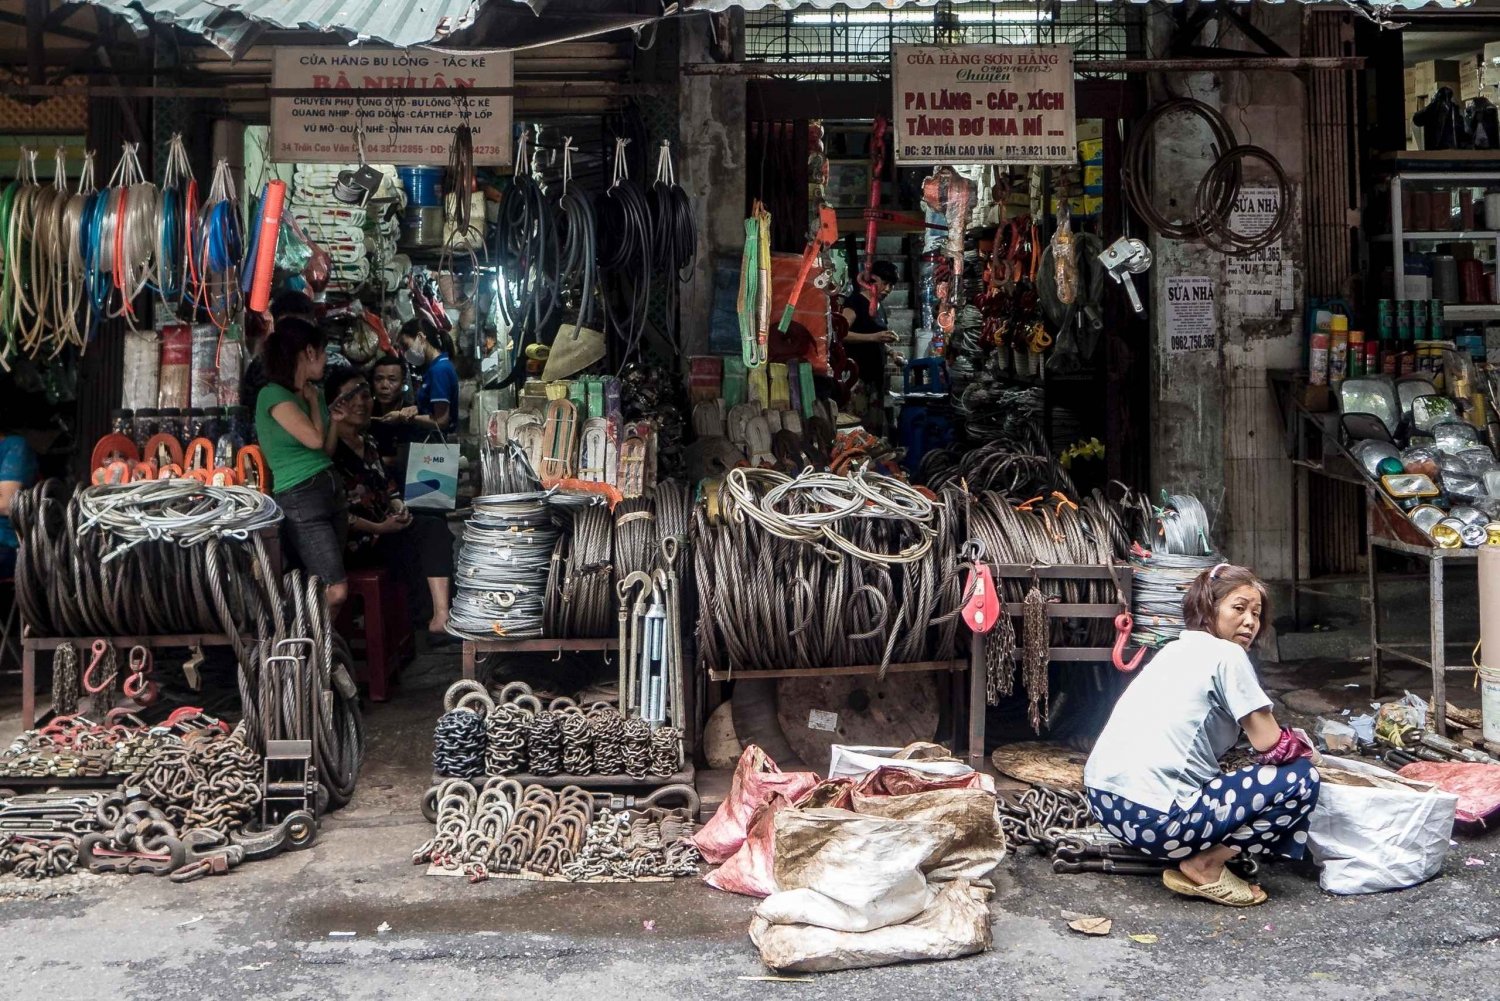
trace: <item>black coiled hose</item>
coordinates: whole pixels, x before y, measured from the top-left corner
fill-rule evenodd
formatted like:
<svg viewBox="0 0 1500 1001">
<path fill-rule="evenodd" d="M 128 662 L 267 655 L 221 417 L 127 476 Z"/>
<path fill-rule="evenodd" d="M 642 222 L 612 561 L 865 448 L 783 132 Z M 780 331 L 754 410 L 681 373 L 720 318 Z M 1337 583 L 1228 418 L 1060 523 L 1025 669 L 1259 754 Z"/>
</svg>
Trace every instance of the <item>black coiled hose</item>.
<svg viewBox="0 0 1500 1001">
<path fill-rule="evenodd" d="M 653 273 L 652 214 L 644 189 L 636 180 L 626 177 L 613 184 L 597 201 L 599 262 L 603 287 L 607 334 L 615 338 L 616 348 L 613 366 L 617 373 L 638 356 L 645 325 Z"/>
</svg>

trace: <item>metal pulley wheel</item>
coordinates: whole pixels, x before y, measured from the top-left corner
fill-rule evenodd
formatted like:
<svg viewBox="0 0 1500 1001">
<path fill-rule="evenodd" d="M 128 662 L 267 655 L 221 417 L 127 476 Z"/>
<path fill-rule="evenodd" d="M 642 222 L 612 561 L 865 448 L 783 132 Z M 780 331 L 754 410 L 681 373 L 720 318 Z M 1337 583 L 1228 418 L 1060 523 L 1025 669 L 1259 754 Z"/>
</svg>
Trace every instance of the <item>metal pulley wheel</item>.
<svg viewBox="0 0 1500 1001">
<path fill-rule="evenodd" d="M 873 676 L 837 676 L 781 679 L 777 684 L 777 720 L 788 744 L 805 763 L 820 771 L 827 769 L 833 744 L 903 747 L 915 741 L 933 741 L 938 731 L 941 702 L 937 680 L 931 673 L 905 673 L 891 676 L 882 681 Z"/>
</svg>

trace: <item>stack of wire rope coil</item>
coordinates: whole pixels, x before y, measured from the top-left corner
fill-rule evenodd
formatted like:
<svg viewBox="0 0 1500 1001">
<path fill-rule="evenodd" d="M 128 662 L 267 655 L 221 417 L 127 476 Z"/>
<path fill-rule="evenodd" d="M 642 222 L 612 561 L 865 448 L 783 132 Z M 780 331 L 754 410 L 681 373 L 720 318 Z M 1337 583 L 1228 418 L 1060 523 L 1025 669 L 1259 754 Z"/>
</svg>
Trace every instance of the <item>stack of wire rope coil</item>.
<svg viewBox="0 0 1500 1001">
<path fill-rule="evenodd" d="M 1134 623 L 1132 644 L 1157 649 L 1181 634 L 1184 628 L 1183 604 L 1187 588 L 1197 576 L 1221 562 L 1221 557 L 1214 552 L 1208 515 L 1200 502 L 1192 495 L 1163 495 L 1163 505 L 1153 510 L 1149 533 L 1143 545 L 1134 547 L 1130 557 L 1134 579 L 1132 600 Z"/>
<path fill-rule="evenodd" d="M 455 573 L 455 590 L 447 630 L 457 636 L 473 639 L 541 637 L 543 614 L 554 550 L 561 536 L 543 492 L 479 496 L 465 525 Z"/>
<path fill-rule="evenodd" d="M 273 501 L 247 488 L 202 486 L 193 481 L 159 481 L 91 487 L 75 492 L 55 479 L 17 493 L 10 516 L 19 540 L 15 590 L 23 621 L 32 636 L 88 637 L 199 634 L 224 634 L 238 661 L 242 716 L 252 748 L 263 753 L 267 739 L 313 739 L 317 749 L 315 763 L 327 803 L 338 808 L 352 796 L 364 753 L 364 733 L 348 648 L 332 629 L 321 581 L 295 570 L 278 577 L 262 530 L 281 520 Z"/>
</svg>

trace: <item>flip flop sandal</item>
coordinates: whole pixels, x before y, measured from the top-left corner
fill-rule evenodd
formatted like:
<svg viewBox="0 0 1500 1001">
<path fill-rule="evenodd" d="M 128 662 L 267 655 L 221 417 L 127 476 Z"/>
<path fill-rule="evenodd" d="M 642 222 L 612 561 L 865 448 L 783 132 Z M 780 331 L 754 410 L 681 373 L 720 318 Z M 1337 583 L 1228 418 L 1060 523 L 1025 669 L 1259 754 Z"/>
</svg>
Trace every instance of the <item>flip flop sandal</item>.
<svg viewBox="0 0 1500 1001">
<path fill-rule="evenodd" d="M 1180 870 L 1169 869 L 1162 872 L 1162 883 L 1171 891 L 1183 896 L 1198 897 L 1231 907 L 1250 907 L 1264 903 L 1267 897 L 1262 896 L 1258 899 L 1249 884 L 1226 869 L 1217 881 L 1200 885 L 1192 883 Z"/>
</svg>

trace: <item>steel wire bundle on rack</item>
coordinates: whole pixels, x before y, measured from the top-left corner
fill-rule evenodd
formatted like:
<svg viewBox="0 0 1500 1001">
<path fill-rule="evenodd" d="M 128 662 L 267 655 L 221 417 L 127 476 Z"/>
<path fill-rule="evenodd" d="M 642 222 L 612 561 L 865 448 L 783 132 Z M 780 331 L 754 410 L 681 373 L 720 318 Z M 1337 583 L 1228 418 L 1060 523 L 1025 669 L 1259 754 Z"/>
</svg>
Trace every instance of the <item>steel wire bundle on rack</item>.
<svg viewBox="0 0 1500 1001">
<path fill-rule="evenodd" d="M 462 638 L 531 637 L 542 636 L 544 606 L 554 552 L 561 534 L 543 493 L 485 495 L 475 499 L 464 529 L 455 575 L 455 590 L 447 631 Z"/>
<path fill-rule="evenodd" d="M 962 598 L 956 555 L 965 537 L 965 503 L 955 489 L 934 502 L 897 479 L 866 471 L 846 476 L 808 472 L 794 479 L 768 470 L 732 470 L 721 493 L 722 517 L 714 522 L 702 506 L 695 511 L 693 540 L 700 613 L 698 632 L 699 666 L 713 671 L 898 663 L 960 655 L 957 612 Z"/>
<path fill-rule="evenodd" d="M 569 505 L 570 529 L 562 535 L 552 553 L 544 621 L 545 635 L 573 638 L 598 638 L 610 636 L 614 632 L 616 604 L 613 585 L 614 523 L 606 506 L 587 502 L 587 506 Z M 552 495 L 560 501 L 563 495 Z"/>
<path fill-rule="evenodd" d="M 1192 495 L 1163 495 L 1163 507 L 1154 509 L 1151 525 L 1151 536 L 1133 550 L 1130 560 L 1134 575 L 1132 643 L 1144 647 L 1159 648 L 1177 637 L 1185 627 L 1183 605 L 1187 588 L 1196 577 L 1222 561 L 1214 551 L 1208 517 L 1201 503 Z"/>
<path fill-rule="evenodd" d="M 329 805 L 340 806 L 352 795 L 364 754 L 364 731 L 347 646 L 334 635 L 321 582 L 296 570 L 277 578 L 262 530 L 281 518 L 273 502 L 247 487 L 205 487 L 190 480 L 95 486 L 73 493 L 59 481 L 50 480 L 16 495 L 11 517 L 19 539 L 16 573 L 18 603 L 29 637 L 222 636 L 236 654 L 242 711 L 251 747 L 261 752 L 270 739 L 314 739 L 318 777 Z"/>
<path fill-rule="evenodd" d="M 464 780 L 449 780 L 429 791 L 430 815 L 436 826 L 435 836 L 413 853 L 413 864 L 429 864 L 429 873 L 463 875 L 472 883 L 496 876 L 583 881 L 657 880 L 698 875 L 701 857 L 691 839 L 696 830 L 697 796 L 689 786 L 667 786 L 638 804 L 568 786 L 556 791 L 503 778 L 491 778 L 479 786 Z M 668 809 L 656 804 L 680 797 L 686 805 Z"/>
</svg>

